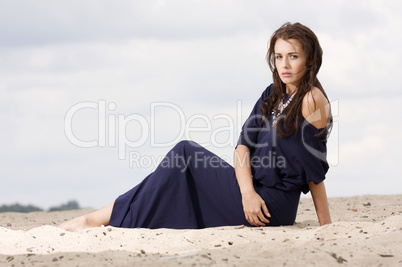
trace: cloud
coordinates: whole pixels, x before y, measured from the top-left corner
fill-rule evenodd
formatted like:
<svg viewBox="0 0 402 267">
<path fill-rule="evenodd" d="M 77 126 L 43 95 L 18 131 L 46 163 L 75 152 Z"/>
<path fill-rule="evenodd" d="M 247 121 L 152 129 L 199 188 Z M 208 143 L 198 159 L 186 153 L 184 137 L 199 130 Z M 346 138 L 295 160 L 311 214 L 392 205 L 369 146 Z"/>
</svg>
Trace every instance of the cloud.
<svg viewBox="0 0 402 267">
<path fill-rule="evenodd" d="M 302 2 L 296 1 L 279 2 L 275 1 L 254 1 L 250 2 L 242 1 L 186 1 L 182 0 L 164 1 L 129 1 L 125 0 L 117 2 L 108 0 L 92 1 L 78 1 L 56 2 L 47 0 L 0 2 L 0 23 L 6 26 L 0 27 L 1 40 L 0 45 L 5 46 L 21 46 L 100 41 L 119 42 L 133 37 L 161 39 L 193 39 L 216 38 L 224 37 L 240 33 L 266 31 L 267 37 L 279 26 L 286 21 L 299 21 L 312 26 L 315 30 L 329 31 L 338 36 L 353 36 L 358 32 L 366 32 L 386 20 L 384 16 L 389 14 L 390 7 L 378 1 L 355 1 L 351 3 L 347 1 L 306 1 Z M 394 6 L 394 2 L 387 2 Z"/>
<path fill-rule="evenodd" d="M 83 2 L 79 1 L 58 2 L 46 1 L 31 1 L 27 3 L 16 2 L 1 2 L 1 23 L 9 26 L 0 28 L 0 33 L 3 37 L 0 44 L 4 46 L 17 45 L 42 45 L 46 44 L 79 42 L 128 39 L 132 37 L 166 39 L 199 38 L 212 37 L 216 38 L 233 34 L 253 27 L 258 20 L 253 18 L 246 2 L 220 1 L 171 1 L 167 2 L 161 1 L 87 1 Z"/>
<path fill-rule="evenodd" d="M 353 164 L 365 162 L 369 159 L 377 158 L 378 161 L 381 156 L 386 150 L 386 143 L 384 139 L 376 133 L 374 134 L 368 134 L 370 135 L 365 134 L 360 140 L 353 142 L 349 142 L 341 145 L 340 149 L 341 153 L 340 157 L 343 161 L 339 164 L 349 164 L 353 165 Z"/>
</svg>

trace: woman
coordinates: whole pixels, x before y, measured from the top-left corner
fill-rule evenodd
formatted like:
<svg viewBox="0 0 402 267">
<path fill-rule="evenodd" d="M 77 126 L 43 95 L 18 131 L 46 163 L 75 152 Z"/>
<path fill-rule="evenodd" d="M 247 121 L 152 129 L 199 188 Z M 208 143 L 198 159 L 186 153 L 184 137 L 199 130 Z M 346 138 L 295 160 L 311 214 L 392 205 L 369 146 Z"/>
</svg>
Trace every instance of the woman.
<svg viewBox="0 0 402 267">
<path fill-rule="evenodd" d="M 322 51 L 316 36 L 309 28 L 298 23 L 285 23 L 272 35 L 267 55 L 268 63 L 273 74 L 273 82 L 262 94 L 244 125 L 234 153 L 234 168 L 211 152 L 191 141 L 180 141 L 166 156 L 159 166 L 138 185 L 118 198 L 105 208 L 61 224 L 60 227 L 72 231 L 103 225 L 132 228 L 155 228 L 194 229 L 230 225 L 265 226 L 292 225 L 295 221 L 300 194 L 311 192 L 320 225 L 331 223 L 324 182 L 328 166 L 326 159 L 326 137 L 332 121 L 327 97 L 316 76 L 322 63 Z"/>
</svg>

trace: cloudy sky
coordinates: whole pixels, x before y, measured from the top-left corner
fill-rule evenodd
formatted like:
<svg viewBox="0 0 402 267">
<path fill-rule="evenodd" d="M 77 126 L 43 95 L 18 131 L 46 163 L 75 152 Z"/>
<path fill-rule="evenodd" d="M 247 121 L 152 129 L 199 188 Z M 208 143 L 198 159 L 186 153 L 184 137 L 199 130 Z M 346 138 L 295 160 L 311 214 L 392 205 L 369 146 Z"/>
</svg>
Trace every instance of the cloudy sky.
<svg viewBox="0 0 402 267">
<path fill-rule="evenodd" d="M 319 78 L 332 102 L 335 124 L 328 146 L 330 167 L 326 183 L 329 197 L 371 194 L 400 194 L 402 186 L 400 167 L 402 130 L 398 109 L 402 102 L 402 93 L 399 78 L 402 72 L 401 1 L 228 1 L 179 0 L 165 1 L 68 1 L 36 0 L 32 1 L 0 1 L 0 114 L 2 147 L 0 151 L 1 169 L 0 204 L 31 203 L 46 208 L 74 199 L 86 207 L 102 207 L 139 182 L 154 168 L 154 164 L 180 139 L 193 139 L 231 162 L 239 128 L 262 91 L 273 81 L 265 59 L 268 41 L 273 31 L 286 21 L 300 22 L 310 27 L 319 37 L 325 55 Z"/>
</svg>

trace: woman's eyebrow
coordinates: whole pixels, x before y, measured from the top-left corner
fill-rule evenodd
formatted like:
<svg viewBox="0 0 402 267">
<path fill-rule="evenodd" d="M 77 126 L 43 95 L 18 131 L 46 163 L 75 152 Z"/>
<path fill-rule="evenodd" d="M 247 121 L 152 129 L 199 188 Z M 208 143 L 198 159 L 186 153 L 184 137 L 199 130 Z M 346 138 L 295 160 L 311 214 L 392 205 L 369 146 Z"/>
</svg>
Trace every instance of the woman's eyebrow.
<svg viewBox="0 0 402 267">
<path fill-rule="evenodd" d="M 286 54 L 298 54 L 298 52 L 294 51 L 296 52 L 289 52 Z M 280 55 L 283 53 L 275 52 L 275 55 Z"/>
</svg>

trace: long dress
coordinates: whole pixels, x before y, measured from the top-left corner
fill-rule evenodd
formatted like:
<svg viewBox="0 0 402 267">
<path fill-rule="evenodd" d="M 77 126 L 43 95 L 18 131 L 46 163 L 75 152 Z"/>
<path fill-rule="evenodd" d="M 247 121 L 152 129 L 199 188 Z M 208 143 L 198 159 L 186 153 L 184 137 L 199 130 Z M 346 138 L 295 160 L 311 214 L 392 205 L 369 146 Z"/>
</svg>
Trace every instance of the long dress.
<svg viewBox="0 0 402 267">
<path fill-rule="evenodd" d="M 209 227 L 240 225 L 251 226 L 245 218 L 242 203 L 242 198 L 233 167 L 216 155 L 194 142 L 190 141 L 181 141 L 170 150 L 155 170 L 136 186 L 116 199 L 114 205 L 109 225 L 118 227 L 131 228 L 150 228 L 197 229 Z M 268 226 L 290 225 L 294 224 L 301 192 L 305 193 L 309 191 L 307 183 L 312 180 L 316 185 L 324 180 L 329 166 L 326 161 L 326 141 L 316 136 L 319 131 L 305 119 L 299 134 L 283 138 L 276 138 L 275 132 L 271 127 L 271 120 L 262 127 L 260 107 L 263 100 L 267 98 L 273 89 L 272 83 L 263 92 L 243 126 L 238 143 L 249 147 L 252 166 L 253 183 L 256 191 L 264 200 L 271 215 Z"/>
</svg>

